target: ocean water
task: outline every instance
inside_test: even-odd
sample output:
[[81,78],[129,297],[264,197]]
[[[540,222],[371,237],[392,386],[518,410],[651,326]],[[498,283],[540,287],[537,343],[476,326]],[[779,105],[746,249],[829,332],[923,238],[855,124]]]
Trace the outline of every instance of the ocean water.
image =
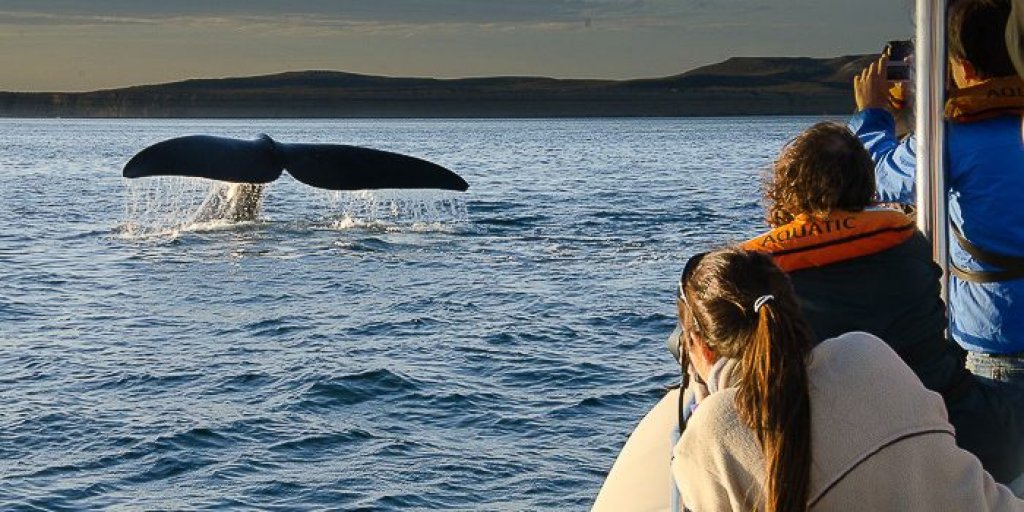
[[[0,510],[237,510],[586,510],[632,427],[678,377],[663,340],[674,324],[674,283],[687,255],[752,235],[764,227],[759,198],[760,177],[784,142],[817,118],[754,118],[750,119],[554,120],[0,120]],[[424,157],[457,171],[472,185],[468,192],[324,192],[285,177],[269,186],[258,222],[193,222],[197,206],[220,185],[205,180],[180,178],[122,179],[119,170],[136,151],[165,138],[198,133],[249,138],[263,131],[283,142],[331,142],[370,146]]]

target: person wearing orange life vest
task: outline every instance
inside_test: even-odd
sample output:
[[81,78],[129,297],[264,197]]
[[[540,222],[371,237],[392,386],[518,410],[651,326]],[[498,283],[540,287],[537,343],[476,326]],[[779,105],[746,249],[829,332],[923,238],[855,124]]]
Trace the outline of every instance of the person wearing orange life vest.
[[1006,392],[995,384],[981,381],[965,369],[963,349],[945,337],[945,307],[939,294],[940,269],[932,262],[930,245],[903,211],[872,207],[875,190],[874,162],[856,136],[843,125],[825,122],[810,127],[784,147],[765,185],[766,217],[772,229],[740,245],[743,249],[767,253],[791,278],[800,306],[818,342],[852,331],[864,331],[879,337],[897,352],[928,389],[941,393],[956,431],[958,445],[976,455],[997,481],[1011,482],[1024,471],[1024,396]]

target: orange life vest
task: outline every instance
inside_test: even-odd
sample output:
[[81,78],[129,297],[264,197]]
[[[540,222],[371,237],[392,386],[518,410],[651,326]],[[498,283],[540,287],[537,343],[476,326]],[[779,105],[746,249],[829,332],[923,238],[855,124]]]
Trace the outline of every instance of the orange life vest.
[[812,217],[806,214],[798,216],[795,220],[741,244],[743,249],[767,253],[772,256],[776,264],[786,272],[815,267],[819,267],[884,251],[909,239],[915,231],[915,223],[906,215],[896,210],[878,209],[859,212],[834,211],[824,218]]
[[1017,76],[988,79],[977,85],[952,92],[945,106],[944,113],[946,119],[957,122],[971,122],[1008,114],[1024,115],[1024,80]]

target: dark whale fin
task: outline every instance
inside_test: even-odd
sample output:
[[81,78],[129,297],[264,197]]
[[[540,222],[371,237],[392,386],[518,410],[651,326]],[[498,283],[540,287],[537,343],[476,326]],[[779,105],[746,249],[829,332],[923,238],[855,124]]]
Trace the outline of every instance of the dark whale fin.
[[414,157],[385,151],[353,146],[322,144],[290,144],[278,143],[277,146],[288,173],[301,182],[315,187],[334,190],[387,189],[441,189],[463,191],[468,190],[468,183],[455,173],[439,165]]
[[289,144],[276,142],[266,135],[251,141],[201,135],[194,135],[167,140],[150,146],[133,157],[125,166],[122,174],[127,178],[166,175],[199,177],[238,183],[268,183],[278,178],[284,168],[298,180],[310,186],[333,190],[391,189],[417,189],[426,188],[465,191],[469,186],[460,176],[441,166],[415,157],[362,147],[327,144]]
[[268,183],[278,179],[284,167],[276,160],[274,142],[267,137],[250,141],[202,135],[193,135],[166,140],[147,147],[132,158],[124,167],[123,176],[129,178],[166,175],[198,177],[238,183]]

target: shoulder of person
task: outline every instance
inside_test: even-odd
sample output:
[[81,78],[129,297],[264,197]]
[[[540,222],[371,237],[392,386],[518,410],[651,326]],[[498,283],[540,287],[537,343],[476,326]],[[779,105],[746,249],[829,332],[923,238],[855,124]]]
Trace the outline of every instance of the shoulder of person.
[[856,360],[863,361],[867,359],[875,360],[883,364],[890,363],[897,364],[900,360],[898,354],[881,339],[870,333],[859,331],[852,331],[824,340],[812,352],[812,363],[824,363],[835,360],[842,362],[846,360]]
[[746,509],[755,508],[762,487],[764,458],[753,432],[739,418],[735,405],[736,388],[728,388],[712,394],[702,401],[694,413],[673,453],[673,473],[685,504],[697,506],[697,510],[719,510],[739,507]]
[[[848,415],[851,421],[863,414],[885,418],[885,421],[871,423],[867,430],[878,431],[870,435],[885,436],[895,429],[949,428],[942,396],[929,390],[891,347],[878,337],[864,332],[849,332],[839,336],[825,340],[812,351],[807,367],[812,408],[812,422],[822,422],[818,429],[839,419]],[[870,437],[865,429],[859,433]]]
[[739,416],[735,403],[737,388],[727,388],[711,394],[700,402],[690,419],[677,447],[678,451],[693,456],[700,454],[714,458],[724,453],[735,451],[749,445],[758,452],[752,431],[745,425]]

